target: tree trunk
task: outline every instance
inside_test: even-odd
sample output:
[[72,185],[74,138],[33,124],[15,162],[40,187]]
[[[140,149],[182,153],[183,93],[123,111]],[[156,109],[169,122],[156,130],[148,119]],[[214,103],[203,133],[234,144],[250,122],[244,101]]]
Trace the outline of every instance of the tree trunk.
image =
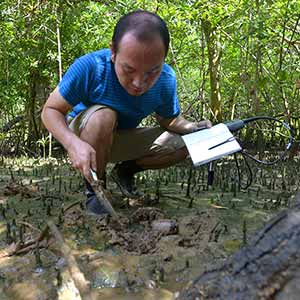
[[202,27],[204,31],[205,37],[207,43],[209,66],[210,83],[211,93],[211,107],[213,118],[218,122],[222,121],[221,99],[220,86],[220,61],[222,53],[218,46],[218,37],[217,33],[215,29],[209,21],[203,19],[202,23]]
[[36,142],[39,138],[39,133],[36,115],[35,112],[36,105],[37,87],[37,71],[35,70],[30,70],[28,92],[28,100],[26,104],[26,112],[28,124],[28,134],[27,143],[26,143],[28,148],[31,148],[32,144]]
[[282,300],[286,299],[293,300],[299,299],[300,286],[300,204],[299,193],[297,203],[294,207],[280,213],[272,219],[255,235],[247,246],[237,252],[222,265],[204,273],[198,278],[181,293],[177,299],[184,300],[188,300],[197,299],[201,300],[208,299],[233,300],[237,299],[258,300]]

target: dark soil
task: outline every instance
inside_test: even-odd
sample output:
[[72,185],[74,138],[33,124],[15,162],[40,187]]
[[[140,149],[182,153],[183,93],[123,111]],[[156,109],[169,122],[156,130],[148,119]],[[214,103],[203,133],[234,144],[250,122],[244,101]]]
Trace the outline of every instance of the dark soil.
[[[183,288],[188,282],[213,265],[223,262],[227,257],[247,243],[250,236],[275,214],[279,211],[291,205],[299,179],[295,177],[298,171],[295,162],[287,162],[275,168],[262,169],[253,164],[254,182],[248,190],[243,191],[238,188],[236,171],[231,161],[221,161],[216,167],[215,181],[213,187],[207,187],[207,172],[206,167],[191,169],[189,165],[182,165],[162,171],[150,171],[141,173],[137,179],[139,189],[144,192],[144,196],[137,199],[124,198],[112,181],[108,180],[111,201],[120,218],[121,226],[106,216],[98,217],[88,215],[81,204],[84,200],[83,189],[83,180],[77,172],[70,168],[67,162],[54,160],[3,160],[0,176],[0,299],[16,300],[21,299],[83,299],[69,259],[74,257],[80,274],[92,287],[90,295],[95,299],[173,299],[175,293]],[[58,236],[48,228],[49,219],[53,222],[64,239],[64,244],[59,243]]]

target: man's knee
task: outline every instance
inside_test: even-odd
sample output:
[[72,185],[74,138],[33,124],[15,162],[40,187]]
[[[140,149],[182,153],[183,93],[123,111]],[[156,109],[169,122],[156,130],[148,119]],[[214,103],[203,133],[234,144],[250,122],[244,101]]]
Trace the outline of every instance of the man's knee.
[[111,135],[113,132],[116,126],[117,122],[117,113],[113,110],[109,108],[103,108],[96,111],[90,116],[85,125],[82,131],[82,135],[85,131],[99,133],[103,136],[104,135]]
[[189,155],[189,153],[186,147],[183,147],[181,148],[176,151],[178,158],[179,161],[183,161],[183,160],[187,159],[187,158]]
[[103,129],[107,128],[112,130],[115,128],[117,120],[117,112],[109,108],[103,108],[99,110],[98,110],[92,114],[87,123],[87,125],[96,129],[99,128]]

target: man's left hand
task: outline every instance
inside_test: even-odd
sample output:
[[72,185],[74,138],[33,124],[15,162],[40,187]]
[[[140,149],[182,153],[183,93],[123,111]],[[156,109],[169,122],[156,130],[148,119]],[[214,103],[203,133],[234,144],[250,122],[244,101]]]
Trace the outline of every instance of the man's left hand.
[[193,129],[192,127],[191,132],[195,132],[203,129],[210,128],[212,127],[212,123],[208,120],[204,120],[199,122],[194,122],[193,125]]

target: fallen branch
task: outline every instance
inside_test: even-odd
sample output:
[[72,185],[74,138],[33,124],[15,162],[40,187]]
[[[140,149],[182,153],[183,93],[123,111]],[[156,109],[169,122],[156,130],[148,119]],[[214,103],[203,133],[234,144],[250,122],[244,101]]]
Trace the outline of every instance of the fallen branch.
[[52,221],[48,221],[47,224],[55,238],[66,261],[72,278],[80,294],[82,299],[87,300],[93,300],[93,298],[91,294],[91,288],[90,283],[86,280],[84,275],[80,270],[77,263],[75,258],[71,252],[71,250],[68,245],[64,242],[63,238],[59,231],[57,227]]
[[76,201],[72,203],[65,208],[64,208],[63,212],[64,214],[69,210],[74,207],[78,205],[83,201],[79,200],[76,200]]
[[[20,241],[16,243],[12,250],[10,250],[7,254],[7,256],[18,255],[27,253],[32,250],[36,248],[38,244],[39,249],[40,248],[45,248],[48,246],[49,236],[49,228],[47,224],[40,233],[38,237],[35,239],[30,240],[25,243],[21,243]],[[40,243],[46,238],[48,238],[46,242],[43,244]],[[29,224],[28,222],[27,225]]]

